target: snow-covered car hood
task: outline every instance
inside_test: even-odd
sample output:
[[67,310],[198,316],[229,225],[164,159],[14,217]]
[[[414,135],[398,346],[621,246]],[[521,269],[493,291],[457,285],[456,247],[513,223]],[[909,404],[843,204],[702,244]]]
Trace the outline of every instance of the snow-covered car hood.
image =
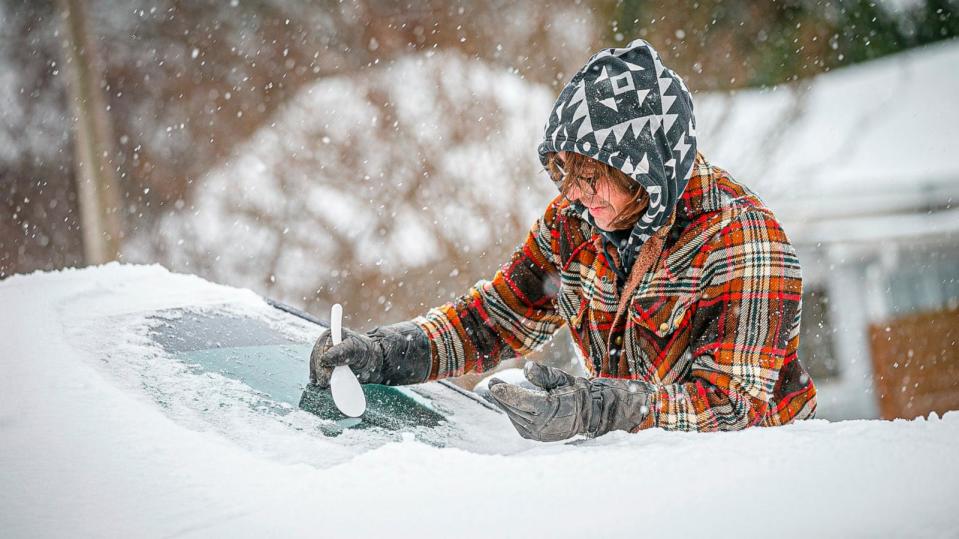
[[[953,456],[959,444],[959,413],[910,421],[809,421],[783,427],[717,434],[669,433],[660,430],[541,445],[518,438],[505,418],[484,408],[438,402],[453,412],[438,447],[414,428],[391,435],[358,429],[327,437],[320,418],[296,409],[287,410],[241,380],[172,360],[149,330],[157,325],[156,311],[238,308],[275,317],[274,308],[251,292],[218,285],[157,267],[114,265],[11,277],[0,283],[0,526],[4,536],[261,536],[408,536],[532,536],[717,535],[950,535],[959,529],[959,468]],[[282,331],[309,341],[316,327],[283,323]]]

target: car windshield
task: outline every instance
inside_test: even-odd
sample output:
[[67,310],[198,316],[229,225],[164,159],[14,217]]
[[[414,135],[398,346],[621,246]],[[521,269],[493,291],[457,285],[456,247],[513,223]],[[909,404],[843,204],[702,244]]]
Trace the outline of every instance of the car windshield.
[[[242,383],[260,393],[265,399],[258,404],[281,414],[299,408],[328,421],[321,428],[325,434],[334,436],[346,429],[364,429],[374,427],[388,430],[432,429],[447,421],[445,415],[433,402],[428,392],[409,388],[374,385],[362,386],[369,406],[361,418],[347,418],[335,407],[330,392],[308,384],[309,359],[313,343],[325,328],[318,321],[288,308],[275,309],[273,320],[262,316],[249,316],[231,309],[195,310],[178,308],[158,311],[151,315],[150,338],[173,358],[201,373],[214,373]],[[482,408],[486,403],[472,396],[465,401]]]
[[[166,294],[151,293],[137,302],[120,293],[108,299],[79,297],[70,308],[92,310],[92,315],[76,320],[67,330],[70,345],[96,359],[96,367],[130,398],[147,405],[190,430],[224,439],[263,456],[291,463],[307,462],[319,466],[336,465],[370,449],[412,438],[431,445],[499,454],[526,449],[529,442],[517,436],[505,415],[481,397],[446,380],[402,387],[364,386],[369,407],[360,419],[347,418],[336,409],[328,391],[309,387],[309,359],[313,344],[326,328],[324,322],[290,308],[264,300],[251,292],[205,286],[188,294],[172,285]],[[139,283],[129,288],[138,293]]]

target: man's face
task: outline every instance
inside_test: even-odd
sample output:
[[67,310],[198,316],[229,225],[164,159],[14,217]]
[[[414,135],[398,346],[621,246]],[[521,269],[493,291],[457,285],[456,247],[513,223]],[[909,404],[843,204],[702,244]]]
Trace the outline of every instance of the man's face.
[[[611,228],[613,222],[629,203],[633,196],[629,193],[621,190],[605,179],[599,178],[595,181],[593,189],[576,182],[566,196],[573,202],[578,202],[585,206],[594,220],[597,226],[604,230],[613,230],[627,228],[623,227]],[[567,152],[559,152],[559,157],[565,162]]]

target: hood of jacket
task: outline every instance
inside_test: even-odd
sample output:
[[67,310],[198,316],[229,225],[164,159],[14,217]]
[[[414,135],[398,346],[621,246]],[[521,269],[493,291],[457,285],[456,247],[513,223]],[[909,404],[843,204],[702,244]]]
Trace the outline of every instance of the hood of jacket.
[[[643,187],[649,195],[649,205],[628,236],[617,240],[616,245],[627,274],[642,244],[669,221],[690,178],[697,149],[692,97],[681,77],[663,65],[657,52],[645,40],[637,39],[623,48],[606,48],[592,56],[567,84],[559,96],[546,123],[544,139],[537,150],[544,166],[549,152],[575,152],[600,161],[620,170]],[[582,216],[595,226],[591,216],[583,206]]]

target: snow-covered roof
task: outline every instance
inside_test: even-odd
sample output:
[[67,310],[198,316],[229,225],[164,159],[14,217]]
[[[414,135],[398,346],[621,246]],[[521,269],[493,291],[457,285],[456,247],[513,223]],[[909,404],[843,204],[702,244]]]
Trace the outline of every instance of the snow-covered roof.
[[800,222],[842,216],[910,212],[954,206],[959,198],[959,162],[954,156],[959,138],[959,108],[955,100],[959,92],[959,40],[952,40],[824,74],[809,81],[729,94],[704,94],[695,97],[700,146],[705,157],[751,187],[786,221]]
[[[656,429],[636,434],[616,432],[596,439],[550,444],[494,439],[474,447],[432,447],[407,436],[401,441],[344,450],[303,421],[276,421],[236,402],[243,390],[225,385],[225,379],[170,368],[140,334],[101,317],[180,304],[228,301],[266,307],[255,295],[153,267],[113,265],[12,277],[0,282],[0,373],[0,521],[6,536],[321,536],[379,537],[385,535],[428,537],[553,536],[718,535],[841,536],[849,535],[944,536],[959,530],[959,468],[951,450],[959,441],[959,413],[910,421],[807,421],[782,427],[713,434],[671,433]],[[190,376],[200,377],[209,395],[196,403],[150,397],[156,391],[175,397],[185,391]],[[587,510],[602,491],[602,515]],[[745,528],[728,528],[731,517],[747,519]],[[752,510],[757,499],[770,501],[768,509]]]

